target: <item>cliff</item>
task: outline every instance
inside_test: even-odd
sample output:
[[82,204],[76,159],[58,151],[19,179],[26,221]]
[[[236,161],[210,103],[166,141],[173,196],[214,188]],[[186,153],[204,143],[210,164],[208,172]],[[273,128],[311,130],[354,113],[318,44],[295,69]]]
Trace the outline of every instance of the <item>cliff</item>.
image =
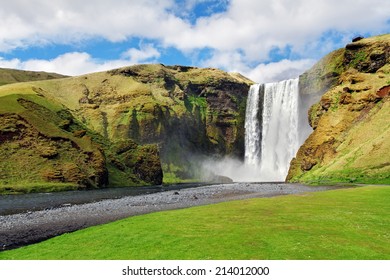
[[229,74],[220,70],[178,66],[139,65],[76,77],[0,85],[0,192],[21,192],[114,186],[132,186],[162,183],[163,174],[166,182],[181,181],[197,177],[195,159],[211,155],[215,156],[234,155],[242,158],[244,151],[244,128],[246,97],[251,81],[237,74]]
[[390,183],[390,119],[390,34],[364,39],[348,44],[345,48],[332,52],[300,77],[300,89],[304,102],[317,101],[310,109],[308,115],[310,125],[314,130],[300,148],[296,157],[292,160],[287,180],[294,182],[321,183],[346,182],[363,183]]

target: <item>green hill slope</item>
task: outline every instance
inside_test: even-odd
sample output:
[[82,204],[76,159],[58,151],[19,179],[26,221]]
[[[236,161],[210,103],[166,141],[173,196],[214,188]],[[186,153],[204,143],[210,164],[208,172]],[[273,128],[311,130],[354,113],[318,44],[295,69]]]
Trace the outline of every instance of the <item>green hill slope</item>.
[[121,186],[160,184],[162,179],[161,165],[168,181],[182,181],[196,177],[193,158],[208,155],[222,156],[228,154],[242,156],[244,151],[244,127],[246,96],[249,86],[252,82],[237,74],[233,75],[216,69],[204,69],[192,67],[155,65],[138,65],[130,67],[76,77],[11,84],[0,86],[0,148],[1,164],[0,184],[4,192],[12,192],[26,185],[33,185],[23,191],[41,190],[48,184],[84,187]]
[[25,71],[13,69],[10,69],[0,68],[0,86],[2,85],[14,83],[32,81],[45,80],[63,78],[67,76],[63,75],[55,73],[40,72],[32,71]]
[[377,183],[390,184],[390,47],[390,34],[364,39],[347,45],[345,49],[337,50],[327,56],[301,77],[301,90],[303,94],[323,94],[320,101],[312,106],[309,112],[309,120],[314,131],[299,150],[296,157],[292,162],[287,180],[314,183],[342,182]]

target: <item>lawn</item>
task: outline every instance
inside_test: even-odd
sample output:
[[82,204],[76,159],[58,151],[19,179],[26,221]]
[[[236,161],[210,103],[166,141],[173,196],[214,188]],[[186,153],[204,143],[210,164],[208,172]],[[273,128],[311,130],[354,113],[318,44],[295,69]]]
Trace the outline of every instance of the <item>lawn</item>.
[[108,224],[94,227],[57,237],[38,244],[0,253],[0,259],[283,259],[390,259],[390,186],[370,186],[313,193],[236,201],[179,210],[161,212],[129,218]]

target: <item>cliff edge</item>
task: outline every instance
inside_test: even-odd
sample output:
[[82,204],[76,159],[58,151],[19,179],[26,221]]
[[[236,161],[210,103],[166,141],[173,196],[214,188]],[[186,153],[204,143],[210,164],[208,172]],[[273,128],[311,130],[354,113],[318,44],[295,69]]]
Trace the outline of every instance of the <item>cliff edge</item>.
[[319,99],[309,110],[308,115],[310,125],[314,130],[300,148],[296,156],[291,162],[287,180],[291,182],[320,183],[331,183],[342,182],[390,184],[390,50],[390,34],[363,39],[348,44],[345,48],[334,51],[320,61],[300,77],[300,88],[304,100]]

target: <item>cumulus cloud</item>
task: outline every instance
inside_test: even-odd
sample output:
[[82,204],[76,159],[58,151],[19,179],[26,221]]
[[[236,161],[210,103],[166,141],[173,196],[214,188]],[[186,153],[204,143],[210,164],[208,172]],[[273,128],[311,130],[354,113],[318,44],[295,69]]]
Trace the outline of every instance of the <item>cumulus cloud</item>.
[[[337,30],[341,33],[362,32],[383,32],[389,29],[388,19],[389,15],[386,11],[390,11],[390,2],[383,0],[364,1],[346,0],[317,0],[314,7],[312,1],[306,0],[295,1],[289,0],[259,1],[243,0],[232,1],[226,12],[198,19],[195,25],[174,37],[163,37],[168,43],[173,44],[180,49],[202,48],[206,47],[216,49],[221,51],[242,50],[248,59],[255,60],[265,59],[268,52],[275,47],[282,48],[290,44],[296,52],[307,53],[307,43],[319,40],[324,31]],[[310,51],[322,52],[320,44]]]
[[130,58],[131,64],[146,62],[150,61],[150,59],[155,59],[159,57],[160,57],[160,52],[151,44],[145,44],[147,45],[140,44],[140,49],[132,48],[128,50],[122,54],[122,57],[126,58]]
[[174,33],[180,32],[189,26],[180,18],[175,16],[166,10],[174,5],[172,0],[145,0],[141,1],[133,0],[128,1],[120,0],[114,2],[103,0],[87,1],[69,0],[65,1],[59,0],[47,1],[43,0],[29,1],[16,0],[3,3],[0,12],[0,51],[5,51],[17,47],[23,47],[45,43],[66,43],[70,44],[96,37],[100,37],[113,42],[123,41],[127,38],[134,36],[160,39],[165,36],[170,36]]
[[59,73],[73,76],[87,73],[103,71],[141,63],[151,62],[155,62],[154,58],[156,58],[160,55],[157,49],[156,49],[148,45],[140,49],[131,48],[122,55],[122,59],[112,60],[102,60],[94,58],[89,54],[85,52],[78,52],[66,53],[55,58],[47,60],[41,59],[31,59],[24,61],[17,59],[13,59],[7,60],[0,57],[0,67],[7,68],[14,68],[24,70],[42,71]]
[[203,67],[217,67],[225,69],[227,69],[227,68],[231,71],[237,72],[241,72],[242,71],[248,67],[245,62],[244,59],[243,54],[238,51],[213,51],[208,58],[200,61],[200,65]]
[[283,60],[266,64],[262,63],[258,65],[254,68],[249,71],[241,72],[249,78],[258,83],[274,82],[294,78],[298,77],[301,74],[306,70],[310,68],[315,62],[315,60],[310,59],[294,60],[296,61],[284,59]]
[[[314,5],[312,0],[282,0],[264,1],[238,0],[222,1],[215,7],[215,1],[203,0],[188,0],[184,1],[166,0],[118,0],[114,2],[105,0],[86,1],[72,0],[38,0],[32,1],[15,0],[3,2],[0,12],[0,52],[11,52],[15,49],[50,44],[67,44],[72,45],[98,38],[112,42],[122,42],[135,38],[155,41],[160,48],[175,48],[188,57],[204,49],[212,49],[210,57],[203,59],[202,64],[215,67],[221,67],[227,70],[240,70],[257,79],[266,76],[263,70],[274,71],[265,79],[273,79],[291,72],[311,63],[304,59],[317,59],[333,49],[341,46],[350,40],[353,35],[359,33],[371,35],[388,32],[390,27],[390,0],[317,0]],[[33,60],[29,61],[2,61],[9,64],[47,66],[77,55],[79,61],[72,64],[81,64],[80,69],[96,70],[88,67],[96,66],[100,69],[106,65],[121,65],[124,61],[131,64],[138,61],[147,61],[160,58],[160,50],[151,45],[140,45],[140,49],[131,49],[116,60],[108,61],[100,61],[87,55],[88,50],[78,49],[76,53],[63,55],[46,61]],[[270,51],[276,49],[284,49],[288,46],[295,57],[283,56],[277,64],[263,64],[270,59]],[[195,10],[199,4],[210,6],[210,12],[204,12],[199,16]],[[67,71],[75,73],[71,68],[71,61]],[[183,12],[178,12],[178,7],[183,8]]]
[[301,59],[295,60],[283,59],[276,62],[260,63],[253,65],[247,65],[250,63],[245,59],[245,55],[240,52],[231,51],[233,52],[216,52],[212,54],[210,58],[201,62],[201,66],[206,67],[216,67],[224,69],[228,69],[232,72],[238,72],[258,83],[263,83],[274,82],[298,77],[301,74],[312,66],[317,61],[314,59]]
[[99,62],[95,60],[87,53],[74,52],[72,53],[67,53],[59,56],[53,59],[48,60],[38,59],[31,59],[24,61],[18,59],[14,59],[10,60],[0,59],[0,67],[21,69],[22,70],[28,70],[39,71],[54,72],[63,74],[68,75],[79,75],[84,73],[104,70],[107,68],[114,68],[114,66],[122,66],[120,61],[112,61],[108,63],[104,62]]
[[[70,43],[92,37],[97,36],[113,41],[119,41],[135,36],[162,40],[165,44],[175,46],[180,49],[190,49],[207,47],[222,50],[231,50],[240,48],[250,55],[258,55],[259,51],[277,46],[282,47],[289,43],[295,45],[303,44],[309,39],[319,36],[322,32],[333,29],[343,32],[352,30],[364,32],[368,31],[379,32],[388,29],[390,2],[386,0],[317,0],[314,7],[311,0],[294,1],[290,0],[257,1],[247,0],[231,0],[224,12],[198,18],[195,23],[191,24],[172,11],[177,5],[174,0],[115,1],[115,6],[111,1],[95,0],[92,5],[90,1],[66,0],[68,1],[55,0],[48,1],[44,0],[29,1],[14,0],[3,3],[0,12],[0,46],[12,48],[19,44],[39,44],[44,41]],[[186,0],[184,6],[192,10],[196,4],[208,1],[202,0]]]

